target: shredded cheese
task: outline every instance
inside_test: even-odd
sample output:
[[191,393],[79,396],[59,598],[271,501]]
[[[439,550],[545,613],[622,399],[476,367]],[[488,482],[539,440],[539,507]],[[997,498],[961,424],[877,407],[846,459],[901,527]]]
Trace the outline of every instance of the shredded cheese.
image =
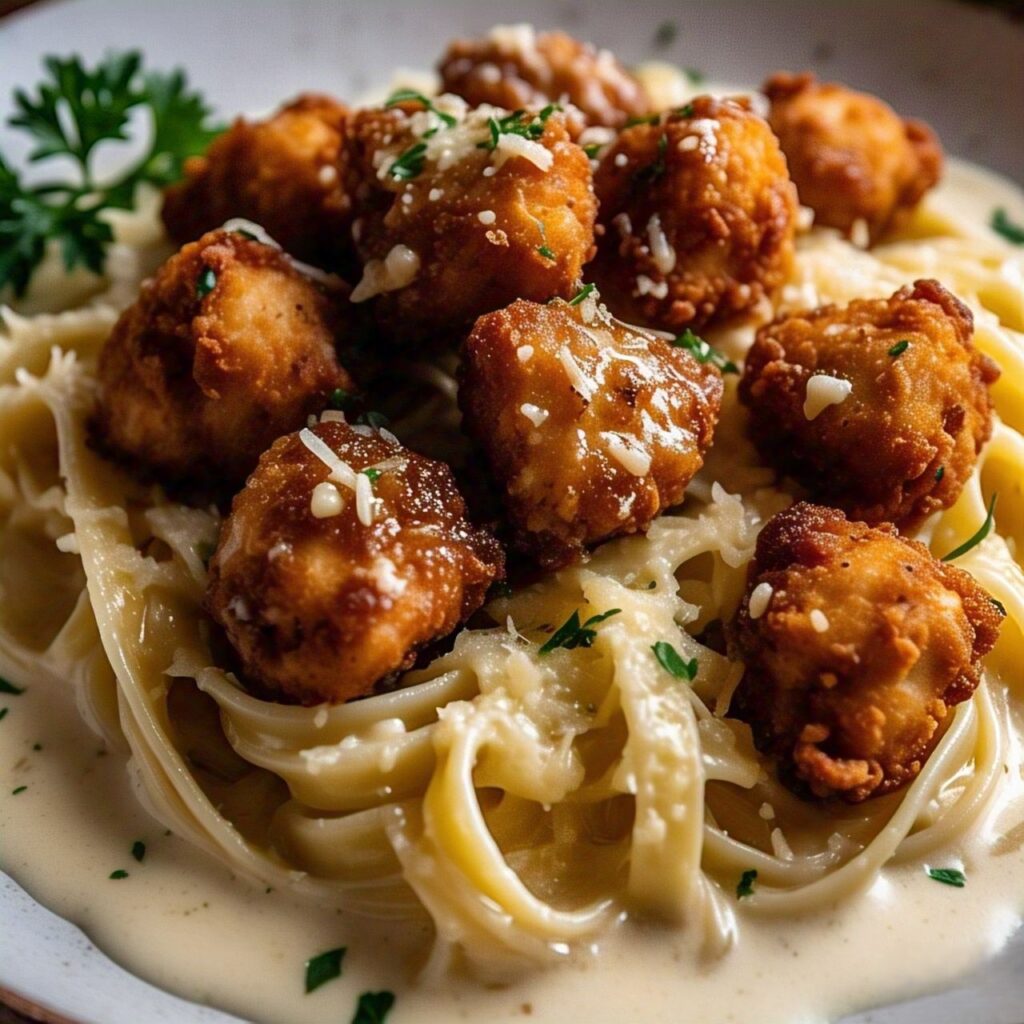
[[525,403],[520,406],[520,412],[532,423],[534,427],[538,427],[542,425],[550,415],[549,411],[530,403]]
[[811,611],[809,615],[809,619],[813,629],[819,633],[827,632],[830,627],[830,623],[824,612],[816,608]]
[[524,364],[530,360],[534,353],[533,345],[525,344],[518,347],[516,351],[517,358],[519,362]]
[[520,157],[532,163],[542,171],[547,172],[551,167],[554,159],[553,153],[541,144],[512,133],[501,133],[493,151],[492,158],[495,167],[500,168],[511,158]]
[[329,481],[322,481],[315,486],[312,493],[310,505],[310,511],[315,518],[320,519],[336,516],[343,510],[344,504],[341,494],[335,484]]
[[652,259],[657,269],[663,274],[669,274],[676,266],[676,253],[674,249],[669,243],[662,227],[659,214],[653,214],[650,218],[647,225],[647,233]]
[[773,589],[770,583],[765,582],[761,582],[752,590],[748,603],[748,610],[750,618],[753,620],[759,619],[767,610],[773,595]]
[[808,379],[806,386],[806,394],[803,410],[806,419],[811,422],[829,406],[841,404],[852,393],[852,382],[825,374],[815,374]]
[[649,473],[651,466],[651,456],[634,436],[602,431],[602,436],[605,440],[610,454],[626,471],[637,477],[643,478]]
[[594,382],[587,377],[569,350],[564,344],[559,350],[558,355],[559,360],[569,380],[571,386],[584,400],[590,402],[596,390]]
[[420,268],[420,259],[417,253],[402,243],[391,248],[384,260],[374,259],[369,260],[364,267],[362,278],[351,293],[350,300],[354,303],[359,303],[380,294],[405,288],[417,275]]

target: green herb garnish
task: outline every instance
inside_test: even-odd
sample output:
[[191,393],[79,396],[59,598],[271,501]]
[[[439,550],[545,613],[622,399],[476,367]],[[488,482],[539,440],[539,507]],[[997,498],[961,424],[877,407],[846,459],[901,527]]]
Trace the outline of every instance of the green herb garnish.
[[653,645],[651,649],[662,667],[675,678],[689,682],[695,678],[698,670],[698,663],[695,657],[686,662],[683,659],[671,643],[660,641]]
[[930,878],[941,883],[958,888],[965,888],[966,880],[966,875],[958,869],[948,868],[928,868],[927,873]]
[[993,493],[984,522],[977,532],[961,545],[943,557],[942,561],[947,562],[955,560],[982,542],[991,532],[994,522],[994,512],[998,495],[997,493]]
[[359,471],[369,479],[371,484],[375,483],[379,479],[382,474],[381,470],[372,467]]
[[123,869],[117,869],[108,876],[110,880],[120,880],[129,877],[129,873]]
[[548,104],[539,113],[526,121],[526,112],[522,108],[500,119],[492,117],[488,119],[489,140],[479,143],[477,148],[493,150],[499,145],[501,134],[516,135],[532,140],[537,140],[543,135],[546,123],[552,113],[562,109],[558,104]]
[[43,749],[42,744],[37,742],[38,743],[34,743],[32,749],[37,752],[41,751]]
[[12,695],[20,695],[25,692],[24,688],[19,688],[4,678],[0,676],[0,693],[4,693]]
[[537,247],[537,252],[545,258],[552,261],[556,260],[556,257],[553,251],[545,244]]
[[686,118],[692,118],[695,112],[694,103],[688,103],[674,111],[679,115]]
[[749,869],[743,872],[740,880],[736,888],[737,899],[741,899],[753,895],[754,889],[754,884],[758,876],[758,871],[755,869]]
[[624,127],[628,128],[640,125],[654,125],[658,123],[661,115],[658,113],[644,116],[632,116],[627,119]]
[[352,1020],[352,1024],[382,1024],[395,1003],[394,994],[388,991],[381,991],[377,992],[365,992],[360,995],[355,1014]]
[[[14,94],[15,113],[7,123],[31,135],[34,145],[27,158],[33,164],[56,158],[72,165],[73,173],[27,185],[0,154],[0,291],[10,287],[16,295],[23,295],[50,242],[57,243],[67,271],[81,265],[100,274],[113,233],[103,211],[131,208],[137,186],[147,182],[161,188],[179,178],[186,158],[203,152],[220,130],[208,122],[210,111],[199,94],[188,90],[185,74],[179,69],[169,73],[145,71],[138,51],[113,53],[93,67],[86,67],[78,56],[45,58],[46,77],[33,96],[18,88]],[[142,157],[114,176],[97,177],[93,161],[98,149],[129,141],[128,128],[133,110],[147,108],[150,123],[149,140]]]
[[0,708],[0,720],[3,720],[7,715],[9,711],[9,707]]
[[583,146],[584,151],[589,159],[593,160],[598,158],[602,145],[601,143],[592,143]]
[[146,854],[146,846],[144,842],[140,840],[136,840],[133,844],[131,850],[132,857],[138,862],[142,862]]
[[616,608],[593,616],[581,624],[578,610],[571,615],[539,649],[539,654],[544,655],[560,648],[567,649],[590,648],[596,638],[596,625],[621,612],[621,609]]
[[217,279],[215,272],[211,268],[206,268],[200,275],[196,284],[196,295],[201,299],[210,293],[216,287]]
[[447,127],[454,127],[457,123],[457,119],[453,116],[439,110],[428,97],[414,90],[408,89],[402,89],[393,93],[385,103],[386,108],[390,108],[400,103],[411,101],[418,102],[427,110],[433,113],[444,122]]
[[418,142],[400,154],[388,169],[388,173],[397,180],[410,180],[416,178],[422,171],[425,163],[426,143]]
[[339,947],[319,954],[306,962],[305,985],[305,992],[309,994],[326,983],[340,976],[342,972],[342,962],[346,952],[346,947]]
[[346,389],[338,388],[332,391],[328,399],[328,404],[331,409],[341,411],[345,410],[351,401],[352,396]]
[[1024,227],[1013,222],[1004,208],[1000,207],[993,211],[990,223],[992,229],[1014,245],[1024,245]]
[[989,596],[990,603],[999,611],[1001,615],[1005,617],[1007,613],[1006,609],[1002,602],[995,598]]
[[596,289],[595,283],[588,283],[582,287],[568,303],[572,307],[580,304],[592,294]]
[[724,356],[703,339],[688,328],[671,342],[672,346],[684,348],[702,364],[711,363],[723,373],[739,374],[739,370],[736,364]]
[[12,790],[12,795],[18,795],[22,793],[28,789],[27,785],[21,785]]
[[894,344],[888,351],[888,355],[894,358],[898,357],[910,347],[910,340],[904,339]]
[[934,481],[939,482],[944,478],[944,467],[940,465],[936,470],[934,476]]

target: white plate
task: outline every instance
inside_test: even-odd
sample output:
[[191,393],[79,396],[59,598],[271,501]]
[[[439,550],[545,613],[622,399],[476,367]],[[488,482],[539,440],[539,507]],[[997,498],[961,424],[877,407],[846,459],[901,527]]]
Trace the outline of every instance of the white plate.
[[[541,26],[557,25],[615,50],[626,63],[659,56],[701,69],[719,80],[755,84],[775,68],[808,69],[880,93],[902,112],[925,118],[937,129],[949,151],[983,163],[1024,183],[1024,29],[994,12],[937,0],[913,3],[697,2],[650,0],[637,6],[622,0],[532,0],[512,6],[492,0],[293,0],[289,3],[246,0],[65,0],[36,7],[0,21],[0,117],[7,116],[12,88],[37,82],[42,55],[75,51],[93,59],[109,48],[141,47],[153,67],[184,66],[226,119],[238,112],[265,109],[306,88],[352,97],[387,78],[394,67],[428,67],[453,35],[482,31],[496,22],[527,19]],[[112,963],[78,930],[42,908],[12,881],[0,873],[0,987],[84,1024],[227,1024],[238,1019],[181,1000],[140,981]],[[849,1018],[847,1024],[1018,1024],[1024,1017],[1024,939],[1018,938],[1004,954],[950,992]],[[675,42],[664,50],[654,47],[654,32],[665,21],[678,26]],[[0,128],[3,151],[19,156],[16,140]]]

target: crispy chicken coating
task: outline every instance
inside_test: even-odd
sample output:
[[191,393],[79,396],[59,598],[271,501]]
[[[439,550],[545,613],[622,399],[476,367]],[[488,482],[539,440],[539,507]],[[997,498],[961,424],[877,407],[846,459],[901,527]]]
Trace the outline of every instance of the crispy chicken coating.
[[100,390],[93,426],[98,447],[127,462],[141,475],[167,483],[223,487],[241,484],[262,453],[277,437],[302,425],[308,414],[323,410],[334,388],[351,389],[352,381],[335,356],[335,338],[341,327],[338,301],[294,268],[282,252],[237,232],[215,231],[184,247],[143,284],[139,299],[122,314],[100,355],[98,371]]
[[391,109],[362,111],[353,116],[352,135],[360,216],[354,226],[355,243],[365,265],[362,279],[351,295],[355,303],[373,298],[375,317],[396,344],[410,346],[430,339],[457,345],[477,316],[505,306],[519,297],[540,301],[573,295],[584,263],[593,253],[596,206],[588,157],[569,137],[563,114],[549,109],[515,116],[489,107],[469,112],[457,97],[442,97],[438,102],[452,124],[413,103]]
[[628,321],[671,330],[744,318],[767,296],[772,297],[786,279],[793,261],[797,200],[780,148],[766,122],[750,111],[746,101],[720,100],[704,96],[654,121],[627,128],[604,153],[594,179],[604,234],[590,276],[598,283],[613,313]]
[[162,215],[169,236],[181,245],[237,216],[260,224],[284,249],[299,258],[321,266],[335,266],[349,253],[352,204],[343,184],[345,157],[343,144],[347,109],[328,96],[305,94],[264,121],[250,122],[240,118],[210,146],[206,154],[186,161],[184,180],[166,189]]
[[511,109],[541,107],[550,102],[568,103],[575,107],[574,118],[581,114],[583,124],[620,129],[631,118],[647,115],[651,105],[642,85],[605,49],[598,50],[558,30],[537,34],[530,25],[497,26],[483,39],[453,41],[438,65],[443,90],[463,97],[471,106],[489,105]]
[[839,511],[802,502],[773,517],[761,532],[749,571],[747,593],[730,630],[731,648],[747,665],[728,712],[750,723],[758,748],[778,759],[780,777],[798,792],[856,802],[893,791],[915,779],[948,723],[951,707],[969,698],[980,681],[980,660],[997,641],[1002,615],[969,573],[934,558],[922,544],[902,537],[888,524],[875,528],[848,520]]
[[890,520],[906,530],[956,501],[992,428],[989,386],[1000,374],[995,364],[971,345],[973,319],[969,310],[937,281],[920,280],[884,300],[856,300],[846,307],[830,306],[782,318],[760,329],[747,357],[738,395],[751,411],[750,435],[768,461],[803,484],[817,501],[844,509],[852,517],[874,524]]
[[346,424],[339,414],[327,413],[316,427],[280,438],[264,456],[234,503],[210,566],[207,609],[224,629],[250,684],[304,704],[345,701],[371,692],[378,681],[411,665],[419,647],[452,631],[482,604],[489,584],[503,575],[503,554],[494,537],[470,524],[448,467],[407,450],[387,431]]
[[652,333],[613,321],[591,297],[575,306],[560,302],[544,306],[522,300],[478,320],[463,348],[459,397],[466,431],[483,449],[504,497],[516,544],[547,567],[558,567],[581,557],[588,546],[611,537],[643,531],[657,514],[682,500],[686,486],[699,469],[716,425],[723,387],[718,371]]
[[878,98],[834,83],[818,83],[811,73],[795,75],[783,72],[771,76],[763,88],[771,103],[769,122],[779,139],[801,202],[813,208],[816,222],[852,235],[866,227],[867,239],[872,242],[904,221],[925,193],[939,181],[942,168],[942,149],[936,136],[925,122],[903,119]]

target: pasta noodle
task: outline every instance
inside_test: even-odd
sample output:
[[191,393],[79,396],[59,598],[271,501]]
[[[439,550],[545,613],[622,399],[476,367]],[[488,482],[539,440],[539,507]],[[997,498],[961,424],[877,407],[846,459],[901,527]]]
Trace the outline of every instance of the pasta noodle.
[[[804,235],[783,309],[887,294],[915,277],[936,276],[973,307],[977,345],[1003,367],[993,396],[1000,419],[959,502],[920,531],[936,554],[944,554],[976,532],[993,490],[1001,495],[994,532],[959,561],[1008,610],[999,645],[988,659],[986,681],[963,706],[920,775],[905,791],[844,810],[808,808],[766,773],[745,726],[723,716],[743,669],[701,642],[709,625],[730,618],[738,605],[759,528],[790,501],[744,440],[734,381],[728,384],[717,443],[679,513],[657,519],[647,534],[606,543],[591,560],[489,604],[490,627],[465,629],[450,652],[402,678],[399,688],[348,704],[314,707],[283,706],[251,695],[221,666],[201,605],[206,579],[203,552],[217,539],[217,511],[178,506],[157,487],[143,487],[91,452],[87,440],[96,356],[116,317],[163,252],[152,201],[121,217],[105,290],[46,284],[67,309],[4,311],[0,358],[0,517],[0,667],[16,677],[38,671],[69,682],[89,723],[129,751],[139,794],[160,821],[251,879],[377,917],[431,918],[438,939],[430,970],[444,970],[456,956],[493,975],[563,959],[629,910],[698,927],[712,952],[723,952],[742,932],[743,915],[792,915],[842,900],[867,886],[888,863],[920,859],[951,844],[984,810],[996,789],[1009,736],[1009,701],[1019,699],[1024,640],[1024,261],[994,236],[928,199],[900,238],[865,253],[824,229]],[[394,428],[403,439],[452,462],[460,457],[451,363],[397,366],[419,396]],[[538,653],[551,628],[577,610],[582,618],[611,610],[591,647]],[[667,640],[699,668],[691,686],[661,670],[650,649]],[[741,359],[752,334],[746,327],[708,338],[731,358]],[[750,868],[758,872],[758,890],[740,903],[723,898]]]

